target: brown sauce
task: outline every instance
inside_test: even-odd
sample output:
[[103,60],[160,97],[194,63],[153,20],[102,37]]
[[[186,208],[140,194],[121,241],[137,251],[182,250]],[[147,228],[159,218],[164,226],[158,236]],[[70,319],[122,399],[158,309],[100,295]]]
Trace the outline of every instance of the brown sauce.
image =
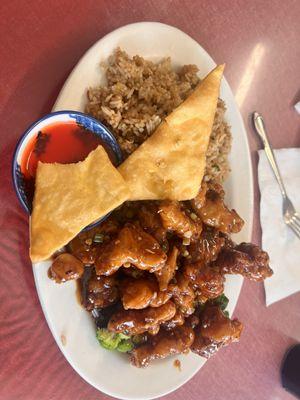
[[93,268],[89,266],[85,266],[84,271],[82,277],[76,280],[76,297],[78,302],[81,306],[86,307],[88,302],[88,284],[91,277]]
[[173,366],[179,370],[181,373],[181,362],[177,359],[173,362]]
[[61,342],[63,346],[66,346],[67,342],[66,336],[63,334],[60,335]]
[[51,267],[49,267],[47,273],[49,279],[53,280],[52,272]]

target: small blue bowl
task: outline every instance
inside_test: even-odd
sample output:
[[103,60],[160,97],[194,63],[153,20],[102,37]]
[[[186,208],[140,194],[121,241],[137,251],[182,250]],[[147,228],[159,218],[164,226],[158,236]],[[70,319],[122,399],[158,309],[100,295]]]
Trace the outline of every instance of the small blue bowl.
[[[116,158],[117,166],[122,162],[122,152],[113,134],[101,123],[95,119],[81,112],[65,110],[66,111],[59,111],[48,114],[35,122],[27,128],[21,137],[16,147],[13,158],[12,171],[13,181],[16,194],[21,204],[27,213],[30,214],[32,205],[29,202],[26,195],[24,181],[24,177],[21,171],[21,162],[23,153],[28,143],[33,137],[37,136],[38,132],[44,129],[48,126],[54,123],[75,121],[77,125],[84,128],[98,136],[112,151]],[[84,229],[87,230],[93,228],[107,218],[108,214],[100,219],[89,225]]]

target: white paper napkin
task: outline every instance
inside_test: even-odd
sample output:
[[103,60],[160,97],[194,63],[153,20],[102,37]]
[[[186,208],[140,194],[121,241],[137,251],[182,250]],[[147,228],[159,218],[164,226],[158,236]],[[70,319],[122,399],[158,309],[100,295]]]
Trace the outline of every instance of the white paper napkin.
[[[270,259],[270,265],[274,272],[273,276],[265,280],[266,305],[269,305],[294,293],[300,290],[300,241],[292,231],[285,224],[282,217],[282,197],[276,180],[263,150],[259,150],[259,155],[258,176],[261,195],[260,213],[260,217],[262,229],[262,247],[269,253]],[[300,214],[300,149],[293,149],[283,149],[274,151],[277,162],[288,194],[296,209]]]

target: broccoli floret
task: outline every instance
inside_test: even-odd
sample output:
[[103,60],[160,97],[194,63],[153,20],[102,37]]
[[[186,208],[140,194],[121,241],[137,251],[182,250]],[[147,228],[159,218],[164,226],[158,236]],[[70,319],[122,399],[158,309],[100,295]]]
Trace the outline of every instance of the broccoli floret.
[[131,340],[129,339],[124,339],[126,340],[121,340],[117,347],[117,350],[121,352],[128,352],[132,350],[134,346]]
[[229,302],[229,300],[225,295],[225,294],[220,295],[220,296],[213,300],[213,304],[216,305],[218,305],[222,311],[225,317],[229,318],[229,313],[226,309],[227,306]]
[[111,350],[117,350],[121,352],[126,352],[132,350],[133,346],[133,344],[128,336],[121,333],[114,333],[109,331],[105,328],[98,328],[97,331],[96,335],[100,345],[106,349]]
[[216,305],[220,305],[218,306],[220,307],[222,311],[226,311],[225,310],[229,302],[229,299],[223,294],[221,295],[215,299],[213,303]]
[[116,349],[121,339],[118,336],[118,335],[108,331],[107,329],[103,328],[98,328],[97,331],[96,335],[99,342],[103,347],[109,350],[113,350]]
[[126,335],[122,333],[119,333],[117,334],[121,340],[125,340],[123,339],[127,340],[125,339],[130,339],[130,336]]

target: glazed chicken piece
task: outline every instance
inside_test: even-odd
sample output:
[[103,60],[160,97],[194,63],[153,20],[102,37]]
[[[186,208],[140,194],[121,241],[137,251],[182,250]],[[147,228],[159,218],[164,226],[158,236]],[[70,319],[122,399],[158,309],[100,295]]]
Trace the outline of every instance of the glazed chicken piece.
[[139,226],[128,223],[120,230],[116,239],[99,247],[95,264],[96,271],[97,275],[110,275],[116,272],[121,266],[128,267],[132,265],[139,269],[154,272],[162,268],[167,258],[166,254],[164,253],[159,244],[153,237],[142,230]]
[[90,265],[94,263],[97,251],[97,248],[93,242],[93,240],[88,234],[88,232],[83,232],[79,234],[69,243],[68,247],[71,253],[72,254],[86,265]]
[[163,227],[161,219],[158,213],[158,207],[154,204],[150,203],[142,206],[138,212],[138,218],[141,226],[144,230],[150,234],[162,245],[167,245],[166,238],[167,230]]
[[179,311],[177,311],[174,317],[170,319],[170,320],[166,322],[162,325],[164,329],[169,330],[174,329],[175,327],[183,325],[185,321],[185,318],[183,314]]
[[118,228],[117,222],[113,219],[109,218],[98,226],[87,231],[84,231],[80,233],[70,242],[68,246],[71,253],[85,264],[90,265],[94,263],[96,258],[97,250],[97,245],[105,241],[109,240],[109,237],[117,232]]
[[62,283],[71,280],[80,278],[83,274],[84,270],[84,267],[82,262],[72,255],[68,253],[62,253],[56,257],[52,265],[49,269],[49,277],[57,283]]
[[232,320],[226,317],[218,306],[208,306],[204,311],[201,317],[200,325],[195,328],[195,339],[191,347],[191,350],[201,356],[208,358],[213,355],[222,347],[226,346],[231,343],[239,341],[243,326],[237,319]]
[[147,331],[153,334],[157,333],[161,324],[173,318],[176,312],[176,306],[172,301],[168,301],[168,302],[161,306],[156,308],[150,307],[140,310],[125,310],[115,313],[111,318],[108,324],[108,330],[117,333],[123,333],[129,335],[141,334]]
[[193,329],[189,326],[184,326],[177,327],[170,331],[166,331],[162,330],[155,336],[149,340],[146,344],[139,347],[133,350],[131,356],[131,363],[137,367],[144,367],[148,366],[151,361],[157,359],[162,359],[175,354],[187,353],[194,340],[194,333]]
[[235,210],[229,210],[227,206],[224,203],[224,192],[220,185],[215,184],[210,186],[206,194],[206,198],[204,206],[200,209],[196,210],[197,214],[205,224],[216,228],[220,231],[224,233],[237,233],[243,228],[244,222]]
[[187,324],[193,328],[194,329],[198,324],[199,326],[200,321],[199,316],[198,316],[194,314],[193,314],[186,319],[186,324]]
[[98,276],[93,272],[87,284],[87,302],[86,306],[87,310],[91,310],[95,308],[102,308],[107,307],[115,303],[119,299],[119,295],[118,284],[115,276]]
[[164,228],[175,233],[177,235],[182,238],[196,238],[200,235],[202,228],[202,224],[200,218],[196,218],[194,221],[190,216],[188,216],[183,208],[182,204],[177,201],[164,200],[160,203],[158,212],[161,218]]
[[224,248],[215,262],[218,267],[225,274],[240,274],[249,279],[255,281],[261,281],[271,276],[273,272],[269,265],[269,257],[267,253],[260,248],[260,247],[250,243],[243,243],[231,248]]
[[144,278],[139,279],[125,279],[122,283],[120,288],[121,290],[121,299],[125,310],[130,309],[143,309],[149,306],[151,302],[157,295],[157,285],[152,279]]
[[155,298],[151,300],[150,306],[153,307],[159,307],[164,304],[169,300],[171,299],[172,295],[172,293],[168,291],[159,291],[158,289],[157,295]]
[[219,296],[223,293],[224,289],[224,285],[225,279],[223,274],[217,269],[209,266],[203,262],[193,263],[195,264],[184,265],[184,275],[192,284],[193,288],[198,292],[198,298],[202,303],[209,299],[213,299]]
[[165,264],[159,271],[155,272],[156,277],[159,285],[159,290],[163,291],[167,290],[168,286],[169,283],[174,276],[176,271],[177,265],[177,263],[178,249],[174,246],[172,250],[168,256],[167,260]]
[[189,248],[189,252],[190,256],[189,263],[192,263],[200,261],[207,263],[214,261],[217,257],[222,248],[225,244],[225,238],[217,229],[209,227],[204,225],[203,230],[198,240],[191,242]]
[[138,279],[126,279],[122,282],[121,287],[121,297],[124,309],[142,309],[150,306],[154,307],[158,307],[164,304],[171,298],[172,294],[168,292],[160,292],[158,286],[157,282],[153,278],[148,276],[149,277]]
[[199,210],[204,206],[206,198],[206,194],[208,187],[207,183],[203,181],[199,192],[195,198],[190,201],[191,206],[195,213],[198,215]]
[[188,278],[187,278],[181,273],[177,273],[175,279],[176,277],[176,284],[169,284],[169,290],[173,295],[173,299],[179,311],[186,317],[190,315],[194,312],[195,308],[195,299],[196,295]]

